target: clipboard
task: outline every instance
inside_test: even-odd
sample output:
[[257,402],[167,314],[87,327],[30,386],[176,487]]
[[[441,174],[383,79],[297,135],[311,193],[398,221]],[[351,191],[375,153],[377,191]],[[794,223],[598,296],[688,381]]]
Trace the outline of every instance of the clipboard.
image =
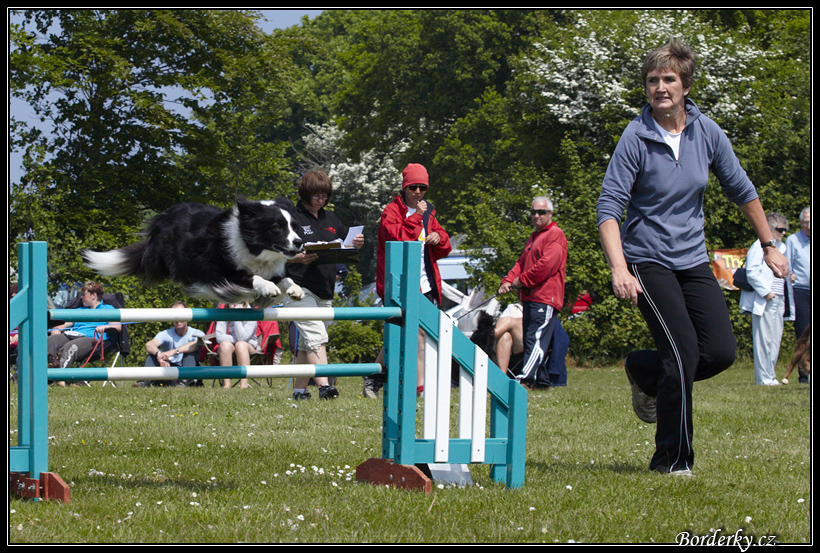
[[316,264],[335,264],[339,263],[346,264],[355,264],[359,263],[359,250],[351,248],[328,248],[316,250],[311,250],[311,252],[319,255],[313,263]]
[[358,253],[359,250],[352,247],[354,238],[363,232],[363,226],[358,226],[350,228],[344,242],[339,239],[329,242],[316,242],[303,244],[305,251],[317,254],[318,258],[312,263],[323,264],[335,264],[340,263],[347,264],[359,262]]
[[304,244],[304,250],[309,252],[316,253],[323,251],[334,249],[342,249],[342,245],[340,241],[335,241],[331,242],[322,242],[308,243]]

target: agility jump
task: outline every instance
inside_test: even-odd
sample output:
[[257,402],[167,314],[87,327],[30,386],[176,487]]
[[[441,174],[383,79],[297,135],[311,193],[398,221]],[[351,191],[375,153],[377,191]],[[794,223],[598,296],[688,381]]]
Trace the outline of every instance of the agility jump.
[[[430,491],[431,482],[416,465],[440,463],[469,464],[489,464],[491,477],[511,488],[523,487],[526,450],[527,391],[508,377],[443,314],[419,293],[421,244],[412,242],[390,242],[386,250],[385,306],[368,308],[271,308],[263,310],[197,309],[106,309],[107,322],[249,320],[384,320],[385,368],[373,363],[322,365],[205,367],[189,368],[148,368],[144,367],[48,369],[46,351],[48,320],[75,321],[100,320],[100,312],[88,313],[83,310],[47,310],[47,245],[43,241],[19,244],[19,291],[9,304],[9,328],[18,327],[18,445],[9,447],[9,491],[25,498],[70,500],[70,490],[58,474],[48,471],[48,380],[153,380],[292,377],[299,376],[364,376],[386,370],[387,377],[383,397],[382,459],[369,459],[357,467],[357,480]],[[419,327],[426,333],[424,423],[421,439],[416,436],[417,401],[416,382]],[[460,366],[458,438],[450,437],[450,379],[452,359]],[[487,423],[487,396],[489,401],[489,427]]]

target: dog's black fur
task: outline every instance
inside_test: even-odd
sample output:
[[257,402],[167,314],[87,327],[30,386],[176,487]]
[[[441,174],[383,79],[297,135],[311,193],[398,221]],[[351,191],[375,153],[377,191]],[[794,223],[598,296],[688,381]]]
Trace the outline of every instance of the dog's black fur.
[[476,329],[471,336],[470,340],[483,350],[491,361],[497,362],[495,347],[495,327],[496,321],[493,316],[483,311],[478,313],[476,321]]
[[[494,334],[496,321],[494,317],[486,312],[482,311],[478,313],[476,320],[476,328],[469,339],[485,352],[490,360],[494,363],[497,363],[495,348],[495,339]],[[459,380],[460,365],[454,360],[451,363],[451,382],[453,386],[458,386]]]
[[211,206],[194,203],[177,204],[152,219],[145,234],[147,239],[120,249],[104,252],[84,251],[83,256],[88,267],[105,276],[139,276],[148,286],[168,279],[184,286],[188,295],[226,303],[248,301],[259,307],[266,307],[281,301],[285,294],[300,300],[304,293],[290,278],[284,278],[286,261],[299,253],[303,246],[293,215],[294,205],[288,198],[280,197],[273,201],[250,201],[238,196],[235,208],[226,210]]
[[[496,364],[498,363],[496,349],[495,328],[498,321],[491,314],[481,311],[478,315],[476,321],[476,329],[471,336],[470,340],[487,353],[489,359]],[[523,352],[519,353],[512,353],[508,363],[508,370],[507,374],[510,378],[514,378],[520,371],[523,363]]]

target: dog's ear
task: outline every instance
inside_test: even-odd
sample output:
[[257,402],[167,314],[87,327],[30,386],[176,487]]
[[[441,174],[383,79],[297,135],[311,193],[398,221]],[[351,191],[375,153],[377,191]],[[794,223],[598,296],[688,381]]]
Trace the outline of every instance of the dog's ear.
[[489,329],[493,327],[495,323],[494,317],[488,313],[484,311],[479,311],[477,316],[476,321],[477,328],[484,329]]
[[246,219],[258,215],[263,207],[263,204],[259,202],[248,200],[242,196],[236,196],[236,206],[240,219]]
[[236,205],[240,212],[245,211],[254,207],[258,203],[251,201],[247,200],[243,195],[238,194],[235,198]]
[[291,211],[295,209],[294,203],[288,198],[280,195],[275,199],[274,203],[281,208]]

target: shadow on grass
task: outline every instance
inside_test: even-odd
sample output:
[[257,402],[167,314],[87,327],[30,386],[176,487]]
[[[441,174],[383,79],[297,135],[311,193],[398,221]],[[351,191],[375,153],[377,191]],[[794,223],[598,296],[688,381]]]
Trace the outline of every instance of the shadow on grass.
[[594,464],[581,464],[561,461],[549,462],[530,462],[527,462],[527,470],[535,470],[543,474],[571,473],[576,472],[610,472],[620,474],[650,474],[647,465],[639,465],[632,463],[615,461],[611,463],[603,464],[598,463]]
[[[73,478],[70,485],[72,489],[81,489],[86,490],[96,486],[106,487],[112,489],[122,488],[123,489],[144,490],[148,489],[165,490],[172,488],[184,491],[201,493],[207,491],[214,491],[214,486],[209,482],[199,482],[177,478],[137,478],[133,477],[125,479],[112,475],[88,475]],[[219,490],[238,490],[243,486],[222,479],[219,484]]]

